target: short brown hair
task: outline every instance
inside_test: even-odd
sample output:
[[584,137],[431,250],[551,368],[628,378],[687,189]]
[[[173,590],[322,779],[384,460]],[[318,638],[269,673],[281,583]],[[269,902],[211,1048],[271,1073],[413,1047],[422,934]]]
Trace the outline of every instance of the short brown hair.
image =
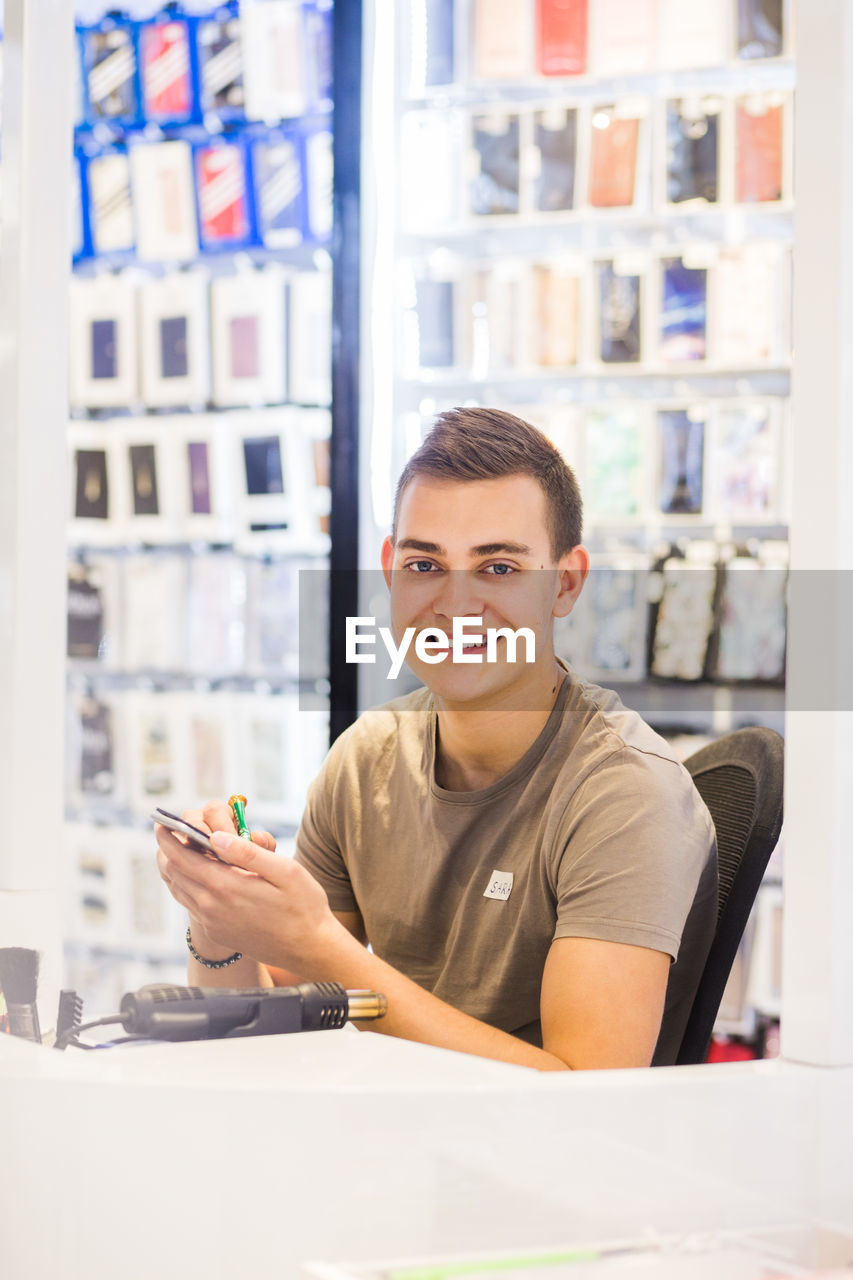
[[402,494],[412,480],[419,476],[462,482],[499,478],[512,475],[528,475],[538,481],[546,497],[546,516],[552,552],[556,560],[580,543],[582,534],[582,499],[574,473],[559,451],[540,430],[515,415],[499,409],[478,407],[457,407],[439,414],[422,445],[409,459],[400,475],[395,495],[392,539],[396,540],[397,518]]

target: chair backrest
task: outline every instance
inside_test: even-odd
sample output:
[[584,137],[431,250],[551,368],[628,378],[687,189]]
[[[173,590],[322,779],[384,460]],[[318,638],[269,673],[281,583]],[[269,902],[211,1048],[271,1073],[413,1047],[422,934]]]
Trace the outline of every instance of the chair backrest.
[[780,735],[769,728],[751,727],[731,732],[692,755],[685,763],[714,821],[718,847],[719,899],[717,926],[676,1061],[680,1064],[705,1062],[713,1028],[732,965],[771,853],[777,842],[782,822],[784,743]]

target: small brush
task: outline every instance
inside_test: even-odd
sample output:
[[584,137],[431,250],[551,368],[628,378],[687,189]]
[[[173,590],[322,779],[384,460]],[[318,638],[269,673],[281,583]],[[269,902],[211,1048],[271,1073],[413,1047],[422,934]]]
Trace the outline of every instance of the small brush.
[[65,1042],[82,1023],[83,999],[73,990],[60,990],[56,1028],[55,1043],[61,1048],[65,1047]]
[[0,948],[0,985],[5,999],[9,1033],[41,1043],[41,1036],[36,1002],[40,957],[37,951],[20,947]]

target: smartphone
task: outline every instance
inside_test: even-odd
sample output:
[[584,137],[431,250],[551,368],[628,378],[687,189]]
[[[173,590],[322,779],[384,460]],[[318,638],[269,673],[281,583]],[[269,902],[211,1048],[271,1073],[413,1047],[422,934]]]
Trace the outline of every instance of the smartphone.
[[161,808],[156,808],[150,815],[153,821],[162,825],[169,830],[184,837],[189,847],[197,851],[208,855],[221,862],[226,862],[218,854],[211,842],[209,835],[175,815]]

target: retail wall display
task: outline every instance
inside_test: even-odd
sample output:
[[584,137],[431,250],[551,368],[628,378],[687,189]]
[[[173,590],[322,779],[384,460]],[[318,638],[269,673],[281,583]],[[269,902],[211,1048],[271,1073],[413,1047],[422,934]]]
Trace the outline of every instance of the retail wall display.
[[282,690],[274,693],[246,688],[207,695],[184,690],[124,691],[121,696],[85,689],[72,699],[69,714],[69,804],[72,813],[127,827],[146,825],[151,839],[149,815],[155,806],[168,809],[198,807],[241,789],[248,796],[251,821],[274,831],[295,827],[301,816],[307,787],[316,769],[316,757],[324,753],[328,730],[326,714],[300,711],[296,695]]
[[156,415],[71,423],[69,430],[71,477],[69,540],[73,546],[174,545],[208,540],[303,555],[327,554],[330,489],[328,440],[329,418],[327,410],[283,406],[275,409],[208,414]]
[[201,269],[146,280],[139,290],[141,382],[144,401],[150,407],[204,406],[210,399],[209,320],[209,277]]
[[137,23],[117,13],[108,14],[97,25],[78,28],[79,80],[85,101],[74,131],[82,207],[92,234],[75,236],[75,261],[92,257],[189,262],[200,252],[222,252],[240,247],[267,248],[327,242],[331,233],[331,0],[267,0],[262,4],[223,4],[205,15],[185,13],[176,4],[154,18]]
[[790,359],[790,254],[785,246],[752,241],[735,246],[694,244],[661,256],[644,250],[591,259],[581,253],[557,252],[550,258],[512,253],[498,261],[471,262],[458,257],[403,264],[399,274],[402,362],[413,378],[428,370],[456,370],[476,381],[502,373],[526,374],[557,369],[594,372],[602,366],[635,366],[639,373],[689,364],[719,372],[740,369],[785,368]]
[[[156,872],[149,814],[156,804],[179,810],[239,791],[249,795],[252,821],[272,829],[288,844],[328,740],[327,684],[299,678],[298,570],[324,568],[329,552],[330,481],[332,149],[332,0],[233,1],[202,11],[172,4],[140,21],[116,11],[77,30],[73,230],[75,268],[71,286],[68,674],[68,863],[66,929],[72,982],[85,994],[180,978],[184,969],[183,925]],[[298,696],[316,693],[317,712],[299,711]]]
[[[790,53],[790,33],[785,0],[717,0],[697,8],[687,0],[471,0],[466,4],[451,0],[416,0],[412,6],[414,35],[409,69],[415,84],[428,87],[452,84],[464,78],[485,82],[515,82],[534,78],[621,77],[676,70],[713,68],[732,62],[780,57]],[[453,11],[461,9],[469,21],[454,30]]]
[[140,676],[191,682],[196,676],[212,682],[265,679],[271,682],[296,682],[300,674],[298,644],[298,581],[300,571],[316,570],[316,561],[311,557],[280,559],[226,550],[186,550],[181,556],[168,547],[150,551],[79,551],[69,565],[68,608],[68,654],[73,674],[92,679],[116,675],[115,688],[124,687],[125,678]]
[[243,262],[229,273],[209,273],[204,266],[156,275],[136,267],[73,278],[71,291],[70,402],[73,410],[191,408],[282,404],[287,400],[306,405],[326,405],[331,397],[330,375],[324,356],[330,341],[331,284],[329,270],[296,271],[270,261],[256,266]]
[[[470,115],[458,107],[436,107],[437,119],[428,119],[418,108],[407,123],[401,158],[409,190],[400,193],[405,228],[414,232],[435,223],[448,227],[538,215],[555,222],[557,216],[599,209],[648,210],[684,206],[690,208],[790,204],[791,194],[790,140],[792,101],[786,90],[763,91],[737,96],[718,93],[657,100],[644,93],[610,102],[589,102],[589,95],[559,98],[550,103],[505,109],[472,110]],[[442,150],[441,166],[425,170],[411,149],[416,137],[420,146]],[[429,200],[429,214],[421,207],[421,198]],[[434,177],[438,187],[427,194]]]
[[555,649],[585,677],[606,684],[657,681],[728,685],[781,684],[785,669],[787,543],[772,539],[745,546],[695,539],[644,555],[629,544],[594,556],[589,580],[574,611],[555,627]]
[[[576,469],[584,496],[586,538],[596,564],[658,562],[659,598],[638,605],[619,570],[566,625],[583,671],[608,674],[619,683],[779,685],[784,575],[767,548],[784,547],[787,519],[792,213],[791,160],[794,72],[789,6],[778,0],[726,0],[701,6],[677,0],[416,0],[401,23],[394,101],[399,119],[385,160],[393,174],[379,218],[378,240],[394,239],[387,284],[395,317],[391,402],[396,422],[385,504],[374,497],[375,512],[387,509],[395,475],[439,409],[465,403],[501,405],[542,426]],[[742,602],[749,581],[766,584],[766,602],[750,630]],[[660,697],[662,720],[678,710]],[[643,627],[630,620],[653,607]],[[705,707],[696,728],[712,727]],[[707,555],[704,576],[693,562]]]
[[134,292],[118,277],[102,275],[89,279],[73,278],[71,284],[69,338],[69,396],[72,405],[86,405],[92,408],[115,408],[136,403],[140,398],[137,352],[137,310]]

